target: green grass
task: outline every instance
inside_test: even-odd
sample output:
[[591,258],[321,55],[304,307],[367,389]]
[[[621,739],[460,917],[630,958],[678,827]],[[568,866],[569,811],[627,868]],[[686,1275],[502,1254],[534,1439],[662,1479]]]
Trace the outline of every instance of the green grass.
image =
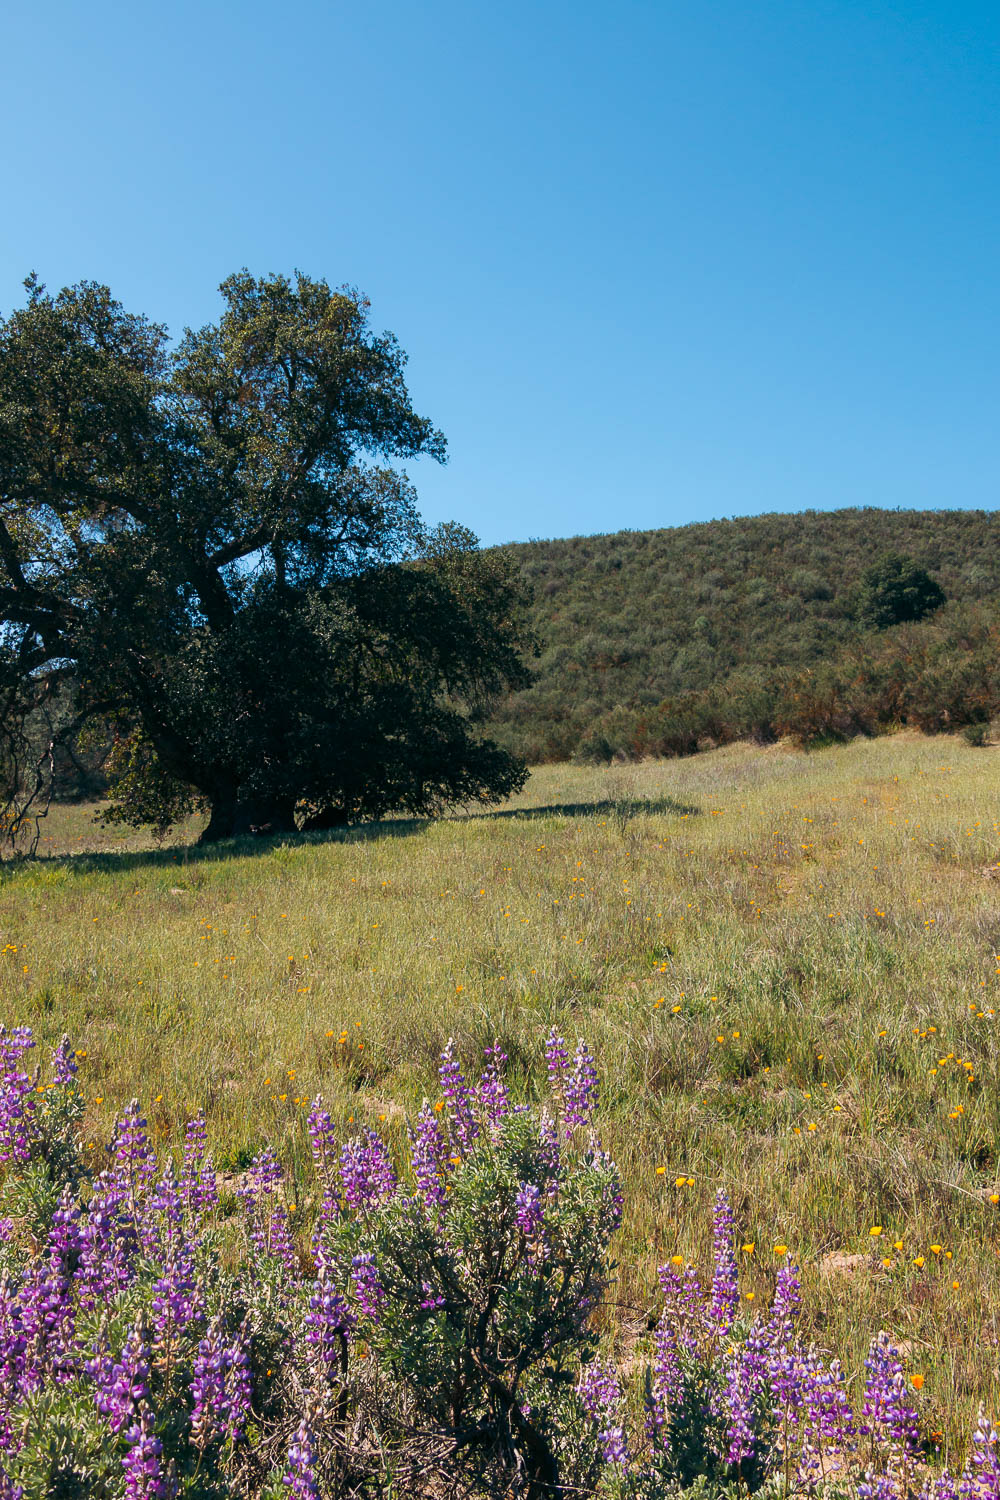
[[86,1138],[99,1154],[121,1106],[138,1094],[160,1139],[174,1141],[185,1117],[204,1106],[220,1161],[237,1170],[264,1139],[274,1139],[294,1168],[303,1162],[305,1105],[320,1090],[341,1123],[367,1121],[398,1137],[423,1095],[437,1099],[436,1056],[451,1033],[469,1065],[496,1036],[508,1052],[517,1092],[531,1096],[542,1088],[544,1036],[552,1025],[590,1040],[604,1083],[601,1132],[625,1173],[628,1208],[619,1244],[621,1340],[635,1336],[653,1299],[652,1269],[669,1254],[706,1262],[713,1192],[728,1187],[746,1243],[746,1290],[766,1299],[782,1242],[802,1265],[810,1328],[856,1372],[871,1334],[882,1326],[904,1341],[930,1426],[959,1439],[980,1399],[997,1406],[1000,1207],[988,1200],[998,1190],[1000,881],[985,873],[998,856],[998,751],[902,736],[804,754],[735,746],[693,759],[603,771],[549,765],[502,813],[380,826],[332,838],[195,850],[182,843],[158,850],[93,828],[86,809],[57,808],[45,828],[47,858],[3,874],[0,896],[0,1012],[51,1042],[67,1030],[85,1051]]

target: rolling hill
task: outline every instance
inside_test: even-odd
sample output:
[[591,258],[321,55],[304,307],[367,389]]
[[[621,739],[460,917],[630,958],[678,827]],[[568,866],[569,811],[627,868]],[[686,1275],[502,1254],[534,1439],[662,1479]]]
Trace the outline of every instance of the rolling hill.
[[[929,730],[989,718],[1000,709],[1000,696],[989,665],[1000,652],[995,635],[1000,574],[1000,513],[968,510],[894,511],[867,508],[722,520],[676,528],[516,544],[510,549],[533,596],[529,614],[540,648],[534,685],[499,704],[489,727],[498,739],[534,760],[559,759],[580,752],[690,750],[699,743],[747,735],[848,733],[910,720]],[[875,634],[862,632],[853,618],[854,596],[865,568],[887,551],[911,557],[940,581],[949,603],[929,620]],[[795,704],[819,691],[835,697],[824,723],[804,722]]]

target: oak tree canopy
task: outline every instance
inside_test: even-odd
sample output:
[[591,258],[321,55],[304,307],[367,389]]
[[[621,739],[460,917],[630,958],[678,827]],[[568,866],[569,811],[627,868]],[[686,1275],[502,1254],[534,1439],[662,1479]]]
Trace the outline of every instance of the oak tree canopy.
[[172,344],[164,327],[125,310],[105,286],[85,282],[53,294],[29,277],[26,304],[0,322],[0,755],[10,821],[43,785],[45,754],[35,756],[40,712],[68,739],[95,722],[113,735],[114,816],[165,826],[198,802],[208,807],[207,840],[265,827],[321,826],[396,810],[421,813],[456,800],[496,801],[523,783],[524,766],[478,734],[476,723],[497,693],[525,682],[520,586],[504,553],[481,554],[471,533],[452,524],[426,531],[400,459],[446,457],[444,436],[412,408],[404,378],[405,356],[392,334],[373,332],[365,298],[302,275],[257,278],[242,270],[222,284],[223,316]]

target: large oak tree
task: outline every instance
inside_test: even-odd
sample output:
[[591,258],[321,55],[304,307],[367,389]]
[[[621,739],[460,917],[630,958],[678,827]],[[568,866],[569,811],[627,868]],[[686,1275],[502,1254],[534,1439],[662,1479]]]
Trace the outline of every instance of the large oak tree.
[[25,752],[44,707],[60,704],[59,733],[69,739],[90,721],[111,727],[118,816],[165,825],[197,801],[207,806],[209,840],[263,827],[319,826],[394,810],[427,811],[453,800],[496,800],[523,783],[524,766],[476,734],[476,720],[498,691],[524,683],[519,584],[503,554],[481,554],[471,534],[453,524],[425,533],[409,480],[392,460],[445,455],[443,435],[413,410],[404,379],[405,356],[393,336],[372,331],[365,299],[300,275],[258,279],[243,271],[222,284],[223,317],[171,346],[165,328],[124,310],[104,286],[85,283],[52,295],[30,278],[26,304],[0,323],[0,722],[11,811],[45,780],[40,770],[25,778]]

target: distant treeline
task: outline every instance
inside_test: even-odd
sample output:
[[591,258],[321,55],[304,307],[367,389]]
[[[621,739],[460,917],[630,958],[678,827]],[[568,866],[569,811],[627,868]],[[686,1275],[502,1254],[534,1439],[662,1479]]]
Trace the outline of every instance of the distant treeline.
[[[916,512],[849,509],[836,512],[762,516],[672,529],[523,544],[510,548],[533,595],[532,622],[540,648],[534,685],[503,700],[488,727],[503,744],[533,760],[687,754],[707,745],[738,738],[771,739],[790,735],[804,744],[909,725],[931,732],[987,722],[1000,712],[1000,513],[979,511]],[[888,553],[913,561],[939,584],[946,602],[919,622],[877,627],[864,600],[865,576]]]

